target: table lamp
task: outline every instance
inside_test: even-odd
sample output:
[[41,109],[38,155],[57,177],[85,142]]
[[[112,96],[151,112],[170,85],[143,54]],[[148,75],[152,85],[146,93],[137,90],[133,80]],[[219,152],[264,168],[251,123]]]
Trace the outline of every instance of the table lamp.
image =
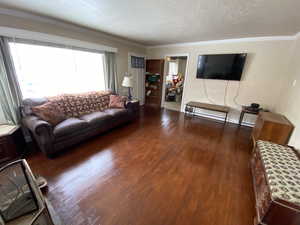
[[131,89],[133,86],[132,77],[131,77],[126,73],[123,79],[122,84],[123,87],[127,87],[128,89],[128,100],[132,100]]

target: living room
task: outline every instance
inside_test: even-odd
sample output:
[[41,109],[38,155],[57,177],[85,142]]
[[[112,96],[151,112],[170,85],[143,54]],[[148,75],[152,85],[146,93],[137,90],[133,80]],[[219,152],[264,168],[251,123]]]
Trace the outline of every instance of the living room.
[[[76,1],[71,3],[63,1],[39,2],[34,1],[2,0],[0,4],[0,36],[1,40],[0,75],[0,93],[1,97],[0,114],[0,168],[0,224],[106,224],[198,224],[289,225],[300,224],[300,184],[299,129],[300,117],[298,111],[299,86],[300,30],[299,16],[300,2],[291,1],[209,1],[205,0],[185,2],[179,1],[147,2],[131,1]],[[201,59],[206,59],[206,66],[216,57],[224,57],[224,62],[231,56],[244,58],[237,67],[242,68],[237,77],[215,78],[201,72]],[[24,172],[23,183],[26,194],[31,193],[32,204],[27,209],[15,207],[17,198],[11,195],[20,182],[20,171]],[[184,57],[187,61],[184,70],[170,75],[168,63]],[[167,93],[171,93],[165,86],[168,80],[174,86],[176,109],[166,106]],[[20,222],[24,218],[29,221]]]

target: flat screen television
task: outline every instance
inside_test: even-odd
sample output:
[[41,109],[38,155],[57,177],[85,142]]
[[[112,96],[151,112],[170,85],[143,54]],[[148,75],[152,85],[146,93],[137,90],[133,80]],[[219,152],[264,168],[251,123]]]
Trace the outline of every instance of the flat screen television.
[[204,79],[209,79],[230,80],[234,80],[238,81],[242,79],[241,78],[245,62],[247,56],[246,52],[241,54],[227,54],[205,55],[199,55],[198,59],[197,70],[197,78]]

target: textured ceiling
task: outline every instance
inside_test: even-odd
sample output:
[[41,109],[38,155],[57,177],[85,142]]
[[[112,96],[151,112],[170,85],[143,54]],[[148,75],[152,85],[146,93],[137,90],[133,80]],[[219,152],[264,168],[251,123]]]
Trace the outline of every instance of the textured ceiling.
[[39,15],[43,15],[115,35],[147,45],[152,45],[199,41],[249,37],[281,35],[291,35],[300,31],[300,0],[0,0],[0,7],[7,7],[20,10],[28,11]]

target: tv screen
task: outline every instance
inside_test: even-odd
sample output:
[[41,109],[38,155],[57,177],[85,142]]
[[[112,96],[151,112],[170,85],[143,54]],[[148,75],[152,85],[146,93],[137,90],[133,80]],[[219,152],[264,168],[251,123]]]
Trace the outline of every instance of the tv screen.
[[246,58],[247,54],[242,53],[244,54],[229,54],[207,55],[199,55],[198,59],[197,70],[197,78],[208,79],[232,80],[241,80],[241,78]]

